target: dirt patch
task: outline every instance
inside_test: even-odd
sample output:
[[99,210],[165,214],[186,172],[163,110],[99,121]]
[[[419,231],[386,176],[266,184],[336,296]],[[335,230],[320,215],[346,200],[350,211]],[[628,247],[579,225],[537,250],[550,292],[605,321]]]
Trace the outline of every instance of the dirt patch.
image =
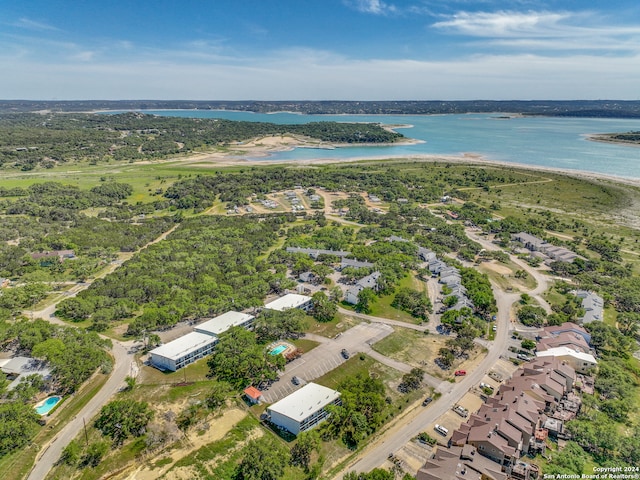
[[[133,472],[127,474],[118,478],[129,480],[154,480],[166,474],[165,478],[172,480],[189,480],[197,477],[196,471],[192,466],[182,467],[168,472],[176,462],[196,451],[205,445],[212,443],[221,439],[239,422],[246,417],[247,413],[239,409],[235,408],[224,412],[224,414],[210,422],[210,428],[201,435],[191,434],[188,442],[183,440],[181,448],[171,450],[169,454],[165,452],[160,452],[153,458],[148,459],[147,464],[138,468]],[[162,466],[160,469],[156,469],[149,465],[162,458],[168,457],[172,459],[171,463]]]
[[513,271],[508,267],[507,266],[492,262],[486,262],[482,264],[482,266],[487,269],[495,272],[501,275],[509,275],[513,274]]
[[425,335],[421,332],[407,329],[397,329],[393,334],[375,344],[374,349],[380,353],[393,359],[424,370],[428,374],[443,379],[452,378],[454,370],[463,369],[471,370],[481,362],[484,356],[481,352],[480,347],[476,346],[473,351],[469,352],[469,358],[465,360],[457,358],[449,370],[443,370],[435,363],[439,350],[446,346],[446,341],[451,337],[444,335]]

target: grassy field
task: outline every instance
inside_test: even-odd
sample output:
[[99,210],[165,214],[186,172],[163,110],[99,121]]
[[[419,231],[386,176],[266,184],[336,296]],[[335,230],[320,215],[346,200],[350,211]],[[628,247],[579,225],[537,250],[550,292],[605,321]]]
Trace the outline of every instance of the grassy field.
[[[374,350],[384,355],[415,367],[423,369],[427,373],[433,376],[443,379],[451,378],[453,371],[463,364],[462,360],[458,359],[449,370],[445,371],[436,365],[434,361],[437,358],[439,349],[445,346],[445,342],[449,337],[441,335],[427,335],[424,333],[409,329],[401,328],[396,328],[395,332],[373,345]],[[472,352],[469,358],[475,358]]]
[[[396,320],[414,324],[421,324],[423,320],[414,317],[403,311],[395,308],[390,304],[394,301],[395,294],[379,296],[371,306],[371,310],[370,315],[378,317]],[[424,292],[427,292],[427,284],[416,277],[414,272],[412,272],[403,278],[399,283],[396,289],[403,288],[408,288]]]
[[338,334],[344,332],[360,322],[347,314],[337,313],[334,319],[329,322],[319,322],[312,318],[306,331],[307,332],[323,336],[329,338],[333,338]]
[[528,291],[534,289],[538,284],[530,274],[525,278],[515,278],[515,272],[521,268],[512,262],[503,263],[493,262],[482,262],[477,268],[481,273],[486,273],[493,282],[505,291],[509,288],[516,291]]

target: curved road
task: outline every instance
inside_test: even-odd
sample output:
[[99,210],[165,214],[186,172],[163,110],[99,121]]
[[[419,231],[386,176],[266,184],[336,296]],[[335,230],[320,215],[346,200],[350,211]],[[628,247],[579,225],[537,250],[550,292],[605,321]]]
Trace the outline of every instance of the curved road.
[[113,371],[105,384],[99,391],[85,406],[78,415],[71,420],[49,444],[44,446],[36,459],[35,464],[27,478],[31,480],[41,480],[45,478],[51,468],[59,459],[63,449],[83,430],[83,422],[89,422],[109,400],[124,384],[125,377],[132,374],[134,359],[133,355],[132,342],[125,344],[115,342],[112,350],[115,360]]
[[[49,443],[44,445],[36,458],[35,463],[27,478],[29,480],[41,480],[45,478],[51,468],[59,459],[63,449],[76,437],[83,427],[83,422],[90,421],[118,390],[124,386],[124,381],[127,376],[136,376],[137,368],[134,357],[135,352],[134,341],[124,342],[115,341],[111,352],[114,358],[113,369],[106,383],[82,409]],[[58,303],[64,299],[73,297],[90,286],[92,282],[84,282],[73,287],[54,303],[38,311],[29,311],[25,313],[33,318],[41,318],[55,324],[70,326],[54,315]],[[165,239],[179,225],[174,225],[172,228],[136,251],[136,253],[153,244]],[[95,278],[100,278],[112,272],[121,266],[123,261],[113,262]],[[124,258],[131,258],[131,253]]]
[[[520,299],[520,293],[505,293],[492,282],[492,286],[498,309],[496,337],[488,350],[488,354],[476,368],[454,384],[442,383],[440,389],[442,396],[427,409],[416,409],[377,437],[362,453],[335,477],[340,478],[349,471],[368,472],[384,463],[390,453],[395,452],[443,415],[473,387],[479,383],[507,349],[511,323],[510,312],[513,304]],[[510,255],[512,261],[533,276],[537,282],[536,288],[530,291],[530,295],[534,296],[546,310],[550,310],[549,304],[540,297],[547,288],[548,284],[546,276],[515,257]],[[467,232],[471,238],[488,250],[499,250],[497,246],[471,232]],[[402,324],[401,326],[418,330],[426,330],[425,326]],[[357,314],[361,318],[386,323],[383,319]],[[389,322],[394,324],[403,322]]]
[[[551,307],[541,295],[548,287],[548,277],[525,262],[510,253],[509,257],[512,262],[520,267],[534,278],[537,284],[535,288],[527,293],[536,299],[545,310],[548,313],[552,313]],[[465,229],[465,231],[467,236],[472,240],[480,244],[485,249],[491,251],[502,251],[502,249],[485,238],[477,235],[474,231],[469,228]]]
[[[495,339],[487,355],[476,368],[460,381],[443,388],[442,395],[438,400],[425,409],[416,409],[399,423],[383,433],[368,447],[364,450],[360,457],[339,474],[336,478],[342,478],[342,475],[350,471],[367,472],[381,465],[387,458],[389,453],[397,451],[418,434],[425,430],[425,426],[434,422],[454,405],[468,390],[477,385],[498,360],[502,352],[506,350],[509,336],[509,327],[510,321],[509,314],[512,304],[520,298],[518,293],[505,294],[501,292],[496,297],[498,309],[497,321],[498,327]],[[499,292],[494,286],[495,294]]]

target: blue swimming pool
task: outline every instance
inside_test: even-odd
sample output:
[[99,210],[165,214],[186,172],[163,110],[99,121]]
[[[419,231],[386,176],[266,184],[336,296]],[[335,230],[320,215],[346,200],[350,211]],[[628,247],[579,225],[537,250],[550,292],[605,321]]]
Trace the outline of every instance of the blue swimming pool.
[[50,412],[53,407],[61,400],[61,396],[55,396],[47,398],[41,405],[35,407],[37,413],[41,415],[45,415]]
[[272,350],[271,349],[270,355],[277,355],[281,353],[288,348],[287,347],[286,345],[279,345]]

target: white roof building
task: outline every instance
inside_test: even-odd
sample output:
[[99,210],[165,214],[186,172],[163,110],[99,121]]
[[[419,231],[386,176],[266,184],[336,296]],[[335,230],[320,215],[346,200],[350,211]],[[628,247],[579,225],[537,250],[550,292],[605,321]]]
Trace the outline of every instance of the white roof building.
[[564,346],[552,348],[540,352],[536,352],[536,357],[540,358],[545,357],[554,357],[564,361],[572,367],[577,372],[584,373],[597,365],[597,359],[592,355]]
[[299,308],[306,311],[310,309],[313,305],[313,299],[304,295],[300,295],[296,293],[289,293],[282,297],[278,298],[273,301],[266,304],[264,308],[271,310],[276,310],[279,312],[293,308]]
[[234,311],[230,311],[211,319],[210,319],[195,327],[194,330],[197,332],[215,336],[218,336],[226,331],[231,327],[238,326],[249,328],[255,318],[254,316],[244,313]]
[[267,408],[267,412],[270,416],[270,421],[274,424],[296,435],[301,432],[312,428],[328,417],[329,413],[325,409],[326,406],[332,404],[340,404],[340,393],[329,388],[313,383],[308,383],[303,387]]
[[199,359],[211,353],[218,340],[217,336],[198,332],[191,332],[166,344],[160,346],[150,351],[150,361],[157,369],[174,371]]
[[25,376],[35,374],[39,375],[45,379],[49,378],[51,371],[46,362],[27,357],[18,356],[13,358],[0,359],[0,371],[4,373],[12,382],[7,386],[7,390],[11,390],[20,383],[21,379]]

